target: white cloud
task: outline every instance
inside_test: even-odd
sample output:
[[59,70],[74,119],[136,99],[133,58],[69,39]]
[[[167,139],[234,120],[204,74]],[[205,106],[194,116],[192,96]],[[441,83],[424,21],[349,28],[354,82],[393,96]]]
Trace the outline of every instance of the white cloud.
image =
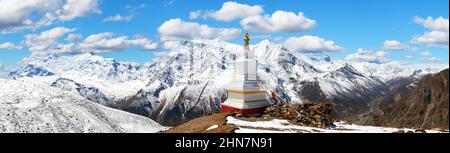
[[167,49],[174,48],[181,46],[181,42],[179,41],[164,41],[163,43],[163,47]]
[[189,18],[192,19],[196,19],[202,16],[202,11],[200,10],[195,10],[197,11],[193,11],[189,13]]
[[148,50],[152,50],[157,49],[158,46],[157,43],[153,42],[147,38],[143,36],[139,35],[137,35],[132,38],[134,39],[127,40],[127,43],[132,46],[141,46],[142,48],[143,49]]
[[138,5],[127,5],[123,8],[127,9],[131,12],[135,12],[140,9],[142,9],[148,6],[145,4],[140,4]]
[[233,39],[239,36],[241,32],[239,29],[233,28],[214,28],[204,24],[200,24],[193,22],[185,22],[178,18],[174,19],[171,19],[163,23],[158,29],[159,34],[162,41],[175,40],[190,40],[197,37],[207,39],[215,39],[215,38],[224,40],[228,40]]
[[90,52],[99,53],[104,52],[119,51],[127,49],[132,46],[141,46],[142,48],[143,49],[148,50],[152,50],[157,48],[157,44],[153,42],[142,36],[137,36],[134,38],[130,39],[126,36],[112,37],[113,33],[109,32],[105,32],[105,33],[94,34],[89,36],[80,43],[79,46],[83,52],[89,51]]
[[[34,0],[22,1],[4,0],[0,0],[0,29],[1,33],[8,33],[17,31],[24,28],[32,28],[39,27],[43,25],[50,24],[48,23],[52,21],[47,21],[46,17],[45,17],[41,16],[51,11],[55,10],[60,6],[60,2],[57,0]],[[30,18],[32,14],[38,15],[37,14],[41,15],[40,19],[31,20]]]
[[421,61],[430,62],[437,62],[441,61],[441,59],[437,57],[432,57],[432,53],[428,51],[423,51],[425,52],[421,52],[420,56],[421,55],[420,59]]
[[313,53],[330,52],[346,50],[344,48],[338,45],[333,41],[324,39],[316,36],[312,36],[306,35],[307,36],[297,37],[291,37],[284,41],[283,46],[293,51],[308,53]]
[[448,47],[449,43],[449,20],[442,17],[439,17],[435,19],[431,18],[433,17],[428,17],[425,19],[419,17],[415,17],[415,23],[419,24],[428,29],[429,31],[426,32],[422,35],[415,35],[411,41],[413,43],[418,43],[432,45],[430,46],[436,45],[440,45]]
[[404,57],[407,59],[414,59],[415,57],[411,55],[405,55]]
[[441,61],[441,59],[436,57],[432,57],[428,59],[429,61],[436,62]]
[[100,9],[97,7],[99,0],[67,0],[67,1],[60,10],[62,12],[57,14],[59,14],[58,19],[61,19],[59,20],[63,21],[71,20],[77,17],[82,17],[88,14],[89,13],[101,13]]
[[426,52],[422,52],[421,55],[422,56],[431,56],[433,54],[428,51],[424,51]]
[[55,28],[45,31],[44,31],[39,34],[31,34],[25,35],[25,44],[30,47],[29,50],[33,52],[39,52],[46,51],[50,48],[52,48],[58,45],[57,39],[58,39],[67,33],[75,31],[75,29],[71,29],[63,27],[55,27]]
[[32,34],[26,35],[24,41],[27,46],[29,46],[29,50],[35,54],[62,53],[81,53],[86,52],[99,53],[125,50],[133,46],[137,46],[144,50],[152,50],[157,48],[157,43],[153,42],[147,38],[141,35],[137,35],[130,39],[128,36],[122,36],[114,37],[114,34],[111,32],[107,32],[89,35],[89,36],[82,40],[82,36],[78,34],[68,34],[67,38],[65,39],[68,43],[57,41],[67,33],[75,31],[75,29],[71,29],[63,27],[58,27],[42,32],[39,34]]
[[10,49],[8,50],[12,49],[16,49],[19,50],[23,48],[22,46],[14,44],[15,43],[7,42],[3,42],[5,43],[0,43],[0,49]]
[[422,43],[432,45],[437,45],[435,44],[446,46],[448,47],[449,39],[449,34],[448,32],[436,31],[430,31],[432,32],[427,32],[420,36],[414,36],[412,42],[415,43]]
[[382,63],[387,62],[387,58],[386,60],[387,53],[383,51],[372,51],[366,50],[362,48],[358,48],[356,52],[352,54],[347,55],[346,59],[350,61],[363,62],[378,63]]
[[316,25],[316,21],[308,18],[301,12],[297,14],[292,12],[280,11],[281,10],[274,12],[271,16],[265,15],[257,15],[248,17],[242,20],[240,23],[244,29],[256,32],[274,33],[275,32],[292,33],[305,32],[311,30]]
[[78,17],[82,17],[92,12],[99,13],[100,11],[97,7],[99,0],[31,0],[22,1],[4,0],[0,0],[0,33],[12,33],[17,32],[24,29],[36,29],[40,27],[50,25],[56,21],[66,21],[71,20]]
[[252,38],[261,39],[268,39],[272,38],[272,35],[268,34],[256,34],[251,36]]
[[420,24],[426,28],[435,31],[449,31],[449,20],[442,17],[437,17],[439,18],[434,19],[431,17],[430,16],[425,19],[415,16],[417,17],[414,18],[415,22],[415,23]]
[[213,18],[217,20],[224,21],[232,21],[236,19],[239,19],[251,16],[260,14],[264,12],[262,6],[259,5],[255,5],[251,6],[246,4],[242,4],[235,2],[228,1],[228,2],[223,3],[222,7],[219,10],[215,11],[203,11],[199,10],[191,12],[190,13],[190,17],[191,19],[195,19],[201,17],[205,19],[208,18]]
[[273,40],[277,42],[280,42],[286,39],[283,37],[277,36],[279,37],[274,37]]
[[441,61],[441,59],[437,57],[421,57],[420,60],[426,62],[437,62]]
[[404,44],[396,40],[385,40],[383,46],[383,50],[408,50],[409,48],[410,47],[406,44]]
[[113,16],[109,16],[102,20],[105,22],[112,22],[125,21],[129,21],[135,16],[133,15],[123,16],[119,14],[117,14]]
[[64,40],[71,42],[78,41],[82,39],[82,35],[78,34],[68,34],[67,38]]
[[432,53],[428,51],[423,51],[425,52],[421,52],[420,56],[421,55],[420,59],[421,61],[432,62],[437,62],[441,61],[441,59],[437,57],[432,57]]
[[105,32],[105,33],[94,34],[89,36],[80,43],[80,47],[91,52],[108,52],[112,50],[123,50],[127,48],[128,48],[128,44],[126,42],[127,38],[128,37],[124,36],[113,38],[112,39],[113,33],[109,32]]
[[169,6],[173,4],[174,2],[174,0],[164,0],[164,6]]

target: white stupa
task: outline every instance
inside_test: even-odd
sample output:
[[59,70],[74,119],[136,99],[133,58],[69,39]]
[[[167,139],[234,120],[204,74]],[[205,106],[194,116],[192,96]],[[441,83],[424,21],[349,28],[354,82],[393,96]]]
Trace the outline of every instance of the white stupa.
[[256,114],[264,112],[265,108],[270,105],[266,98],[266,91],[262,89],[261,85],[263,84],[263,81],[259,79],[257,72],[258,63],[249,47],[249,36],[247,32],[244,39],[245,43],[243,54],[242,57],[236,60],[235,64],[236,70],[232,82],[224,86],[228,93],[228,98],[222,105],[222,112],[236,112],[242,114]]

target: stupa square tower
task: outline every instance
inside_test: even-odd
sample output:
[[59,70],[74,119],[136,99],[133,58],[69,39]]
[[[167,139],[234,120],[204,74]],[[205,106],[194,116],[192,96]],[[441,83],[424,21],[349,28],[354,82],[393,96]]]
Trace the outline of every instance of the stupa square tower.
[[234,77],[231,83],[225,85],[225,89],[227,90],[228,96],[227,100],[222,104],[222,112],[234,112],[247,115],[250,114],[256,114],[263,113],[266,107],[270,105],[266,98],[266,92],[261,86],[264,82],[258,77],[257,70],[258,63],[249,47],[249,37],[247,32],[244,39],[245,41],[244,51],[242,57],[236,60],[235,65],[236,69],[235,72]]

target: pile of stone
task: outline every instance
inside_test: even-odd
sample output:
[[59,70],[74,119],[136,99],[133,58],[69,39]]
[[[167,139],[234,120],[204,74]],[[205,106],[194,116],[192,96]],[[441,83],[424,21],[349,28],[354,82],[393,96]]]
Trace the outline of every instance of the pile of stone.
[[332,105],[327,103],[308,103],[304,104],[292,104],[294,105],[286,104],[282,104],[274,105],[267,107],[265,111],[263,116],[269,117],[276,118],[286,119],[295,124],[324,128],[329,127],[333,125],[334,120],[332,116]]

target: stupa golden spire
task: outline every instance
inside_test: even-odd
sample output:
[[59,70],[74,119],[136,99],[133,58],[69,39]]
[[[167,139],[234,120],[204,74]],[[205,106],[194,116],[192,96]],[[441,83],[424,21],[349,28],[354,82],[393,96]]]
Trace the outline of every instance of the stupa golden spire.
[[248,32],[246,33],[245,34],[244,40],[245,42],[244,49],[245,51],[249,51],[250,50],[249,47],[249,41],[250,41]]

